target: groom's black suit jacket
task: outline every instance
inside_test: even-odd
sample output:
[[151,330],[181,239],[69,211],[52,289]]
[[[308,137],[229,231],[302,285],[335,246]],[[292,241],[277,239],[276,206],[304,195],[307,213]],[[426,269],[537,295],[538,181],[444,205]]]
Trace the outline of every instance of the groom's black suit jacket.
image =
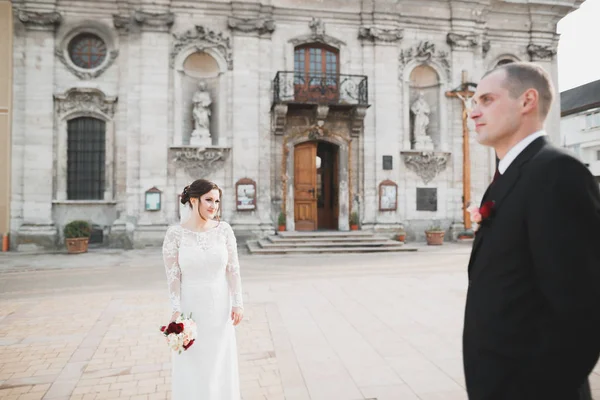
[[483,201],[495,201],[493,216],[482,224],[476,234],[468,269],[469,283],[466,305],[463,338],[463,354],[466,382],[470,400],[564,400],[577,399],[577,390],[585,382],[600,355],[600,195],[598,184],[587,168],[575,158],[549,144],[544,136],[533,141],[488,188]]

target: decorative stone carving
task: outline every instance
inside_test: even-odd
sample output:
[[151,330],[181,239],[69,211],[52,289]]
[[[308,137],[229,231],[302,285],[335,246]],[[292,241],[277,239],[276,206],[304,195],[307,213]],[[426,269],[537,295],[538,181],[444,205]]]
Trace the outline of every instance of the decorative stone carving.
[[61,117],[73,112],[91,112],[104,114],[112,118],[114,115],[117,98],[105,96],[103,92],[97,89],[87,88],[74,88],[69,90],[62,95],[54,95],[56,113]]
[[358,106],[354,107],[351,115],[351,128],[350,132],[352,137],[358,137],[362,131],[365,117],[367,112],[367,106]]
[[323,121],[326,119],[329,112],[329,106],[325,105],[317,105],[317,106],[315,110],[315,118],[317,122],[319,121]]
[[328,35],[325,32],[325,25],[323,21],[319,18],[313,18],[309,23],[309,27],[312,33],[307,35],[303,35],[292,39],[289,41],[295,46],[308,43],[314,43],[314,42],[326,44],[338,48],[346,43]]
[[273,110],[273,115],[274,135],[283,135],[286,122],[286,118],[288,110],[288,104],[275,104]]
[[133,19],[129,16],[122,16],[114,13],[113,18],[113,23],[114,27],[118,30],[120,34],[124,34],[128,32],[129,32],[131,26],[132,20]]
[[136,10],[133,15],[133,21],[142,27],[142,29],[150,31],[156,31],[165,32],[169,31],[171,27],[174,23],[174,14],[170,12],[164,13],[151,13],[140,10]]
[[24,10],[19,10],[17,14],[18,18],[28,29],[43,30],[53,30],[62,23],[62,15],[58,12],[36,12]]
[[550,45],[544,46],[531,43],[527,47],[527,51],[530,57],[531,61],[552,60],[556,53],[556,49]]
[[486,57],[488,53],[491,48],[491,41],[487,39],[484,39],[482,42],[482,51],[483,57]]
[[209,48],[215,48],[221,53],[227,62],[229,71],[233,69],[233,59],[230,38],[226,37],[221,33],[217,33],[202,26],[196,24],[195,28],[189,30],[179,35],[173,33],[174,41],[174,45],[170,55],[171,66],[174,66],[174,61],[179,52],[193,44],[198,51],[204,51]]
[[325,25],[323,21],[319,18],[314,18],[314,16],[310,22],[309,21],[309,26],[312,32],[313,36],[323,38],[325,35]]
[[171,158],[177,168],[182,168],[192,177],[206,176],[218,169],[223,167],[223,163],[228,158],[230,148],[208,148],[186,147],[172,147],[171,150],[172,156]]
[[440,50],[436,51],[435,44],[428,41],[422,41],[416,46],[412,48],[401,50],[399,57],[400,75],[401,75],[406,65],[413,59],[421,63],[428,64],[435,60],[441,64],[444,68],[448,79],[451,79],[451,70],[448,53]]
[[411,152],[406,151],[401,153],[402,158],[405,165],[419,176],[423,181],[426,184],[432,180],[438,174],[446,168],[450,154],[430,151],[424,152],[415,151]]
[[87,80],[95,78],[99,76],[107,70],[115,61],[119,54],[119,50],[113,50],[109,51],[107,59],[99,68],[91,70],[84,70],[76,68],[71,61],[67,59],[68,55],[66,49],[57,47],[55,50],[55,55],[65,66],[69,71],[81,79],[85,79]]
[[265,18],[261,18],[245,19],[233,17],[228,18],[228,25],[231,30],[246,33],[251,33],[255,32],[260,35],[267,34],[271,34],[275,29],[275,24],[274,20]]
[[372,27],[359,27],[359,33],[358,38],[365,40],[374,41],[372,42],[378,41],[386,43],[392,43],[397,42],[403,39],[404,33],[403,29],[383,29]]
[[467,50],[477,46],[478,44],[477,36],[473,34],[469,35],[463,35],[450,32],[447,35],[447,43],[454,49],[460,49]]

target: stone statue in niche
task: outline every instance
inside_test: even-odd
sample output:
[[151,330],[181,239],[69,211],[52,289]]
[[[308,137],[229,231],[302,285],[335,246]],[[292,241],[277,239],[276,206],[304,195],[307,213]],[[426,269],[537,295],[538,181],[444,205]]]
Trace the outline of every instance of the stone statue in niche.
[[206,82],[202,81],[198,83],[198,89],[194,94],[192,100],[193,106],[194,129],[191,135],[190,141],[190,145],[195,146],[210,146],[212,143],[210,133],[210,119],[211,113],[210,106],[212,102],[209,92],[208,93]]
[[411,111],[414,116],[414,127],[413,132],[415,149],[420,149],[433,150],[433,143],[431,137],[427,135],[427,128],[430,122],[429,117],[431,110],[429,105],[424,98],[424,93],[420,91],[418,97],[411,107]]

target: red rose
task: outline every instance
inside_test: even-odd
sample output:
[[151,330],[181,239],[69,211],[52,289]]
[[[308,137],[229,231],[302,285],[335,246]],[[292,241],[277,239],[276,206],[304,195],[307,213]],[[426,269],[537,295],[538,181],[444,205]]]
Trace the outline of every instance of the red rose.
[[178,334],[184,331],[184,327],[183,323],[179,323],[171,322],[168,326],[166,332],[168,334],[169,334],[173,333]]
[[184,350],[186,350],[190,347],[191,347],[195,340],[193,338],[192,341],[191,339],[187,345],[183,345]]
[[479,211],[481,215],[482,219],[489,219],[492,214],[494,208],[495,202],[493,201],[487,201],[480,207]]

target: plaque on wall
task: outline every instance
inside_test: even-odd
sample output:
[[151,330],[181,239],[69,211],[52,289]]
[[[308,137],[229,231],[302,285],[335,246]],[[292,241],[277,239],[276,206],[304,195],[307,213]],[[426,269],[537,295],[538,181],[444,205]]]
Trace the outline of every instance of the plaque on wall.
[[392,170],[393,168],[393,157],[389,155],[384,155],[383,158],[383,170]]
[[397,209],[397,184],[390,180],[386,180],[381,182],[379,186],[379,211],[392,211]]
[[243,211],[256,210],[256,182],[248,178],[244,178],[239,180],[236,184],[236,206],[237,210]]
[[159,211],[161,208],[161,192],[157,187],[152,187],[145,192],[145,211]]
[[417,188],[417,211],[437,211],[437,188]]

